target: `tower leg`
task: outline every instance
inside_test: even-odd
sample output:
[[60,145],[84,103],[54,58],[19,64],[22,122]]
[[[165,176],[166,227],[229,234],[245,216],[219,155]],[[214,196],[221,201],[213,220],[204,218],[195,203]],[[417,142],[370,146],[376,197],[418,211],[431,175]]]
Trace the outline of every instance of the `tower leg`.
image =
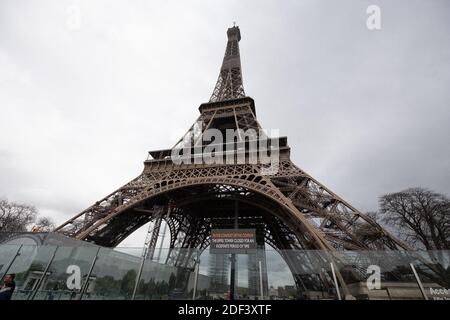
[[156,209],[153,225],[153,227],[151,223],[146,237],[143,255],[144,255],[146,259],[151,259],[152,261],[155,250],[160,230],[162,220],[163,212],[163,208]]

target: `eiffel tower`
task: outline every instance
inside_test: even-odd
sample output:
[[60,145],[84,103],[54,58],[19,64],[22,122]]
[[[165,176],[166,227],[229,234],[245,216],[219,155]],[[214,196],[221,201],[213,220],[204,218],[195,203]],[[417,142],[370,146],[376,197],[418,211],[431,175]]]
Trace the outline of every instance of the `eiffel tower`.
[[[140,227],[149,222],[154,223],[154,230],[148,245],[151,250],[155,248],[162,220],[166,223],[170,231],[170,251],[167,258],[168,264],[192,267],[194,258],[181,255],[182,249],[194,248],[203,250],[209,246],[211,230],[217,228],[252,228],[256,230],[258,244],[267,245],[280,252],[291,270],[295,270],[298,261],[283,252],[299,250],[320,250],[329,251],[352,250],[387,250],[406,249],[405,245],[385,230],[371,218],[358,210],[292,162],[286,137],[269,138],[258,133],[256,139],[268,141],[271,151],[276,151],[279,158],[276,172],[267,171],[268,165],[261,161],[251,162],[247,151],[239,161],[220,163],[203,163],[196,160],[205,147],[202,143],[198,146],[199,137],[209,129],[214,129],[224,132],[228,129],[259,132],[262,128],[257,119],[254,100],[244,93],[239,46],[241,36],[239,27],[233,26],[226,31],[228,39],[220,73],[209,102],[200,105],[198,119],[172,149],[150,151],[142,173],[137,177],[62,224],[55,231],[76,239],[91,242],[101,246],[114,247]],[[189,158],[191,162],[176,164],[173,158],[173,152],[187,141],[197,146]],[[301,287],[303,280],[295,276],[296,286]],[[242,142],[242,137],[238,136],[236,140]],[[340,275],[338,280],[345,286]],[[235,152],[238,144],[233,144]]]

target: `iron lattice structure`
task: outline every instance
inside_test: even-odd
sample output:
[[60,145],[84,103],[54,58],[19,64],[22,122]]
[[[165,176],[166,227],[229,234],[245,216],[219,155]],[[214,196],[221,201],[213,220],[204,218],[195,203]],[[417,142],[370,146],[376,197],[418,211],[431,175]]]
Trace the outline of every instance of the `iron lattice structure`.
[[[211,229],[233,227],[233,209],[235,202],[239,202],[239,228],[256,228],[258,244],[267,244],[279,251],[292,271],[299,268],[295,255],[283,253],[290,249],[356,250],[407,249],[404,245],[368,216],[355,208],[292,162],[286,137],[276,138],[279,152],[279,168],[275,174],[266,174],[267,165],[262,163],[207,164],[203,163],[175,164],[171,158],[171,149],[151,151],[140,175],[64,223],[55,230],[71,237],[109,247],[116,246],[130,234],[149,221],[155,221],[158,227],[164,219],[170,230],[170,252],[167,257],[167,263],[180,266],[193,267],[195,259],[189,253],[189,248],[205,249],[209,245]],[[228,40],[225,55],[218,80],[209,102],[199,105],[200,116],[187,133],[195,141],[206,129],[213,128],[223,131],[227,129],[262,129],[257,119],[254,100],[244,94],[239,49],[240,31],[237,26],[227,30]],[[305,279],[298,276],[295,280],[299,288],[304,287]],[[174,147],[178,147],[185,142],[183,137]],[[156,239],[150,241],[151,247],[156,245]]]
[[228,38],[225,55],[223,61],[219,76],[211,97],[209,102],[214,102],[226,100],[234,98],[241,98],[245,97],[245,92],[244,92],[240,58],[239,45],[238,43],[241,38],[239,27],[232,27],[234,28],[229,28],[227,32]]

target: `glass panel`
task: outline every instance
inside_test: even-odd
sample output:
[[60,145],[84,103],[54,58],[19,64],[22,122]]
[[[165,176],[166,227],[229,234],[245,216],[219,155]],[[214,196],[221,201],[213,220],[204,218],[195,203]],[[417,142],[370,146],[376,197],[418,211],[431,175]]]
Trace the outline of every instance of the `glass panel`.
[[323,299],[337,299],[338,297],[331,267],[331,255],[327,252],[311,250],[309,251],[291,250],[282,251],[282,255],[290,268],[296,284],[296,287],[290,289],[288,292],[284,293],[284,298],[293,299],[306,299],[310,300]]
[[56,249],[56,246],[23,246],[20,251],[20,255],[15,260],[10,269],[9,273],[13,273],[17,276],[15,278],[16,288],[11,299],[20,300],[31,299],[34,291],[38,288],[40,282],[44,275],[45,268],[46,268]]
[[[35,299],[42,300],[66,300],[79,299],[81,291],[86,281],[90,268],[99,249],[98,247],[80,246],[82,247],[59,247],[51,264],[48,270],[47,275],[41,285],[39,290],[36,294]],[[87,286],[86,293],[91,292],[92,288]]]
[[422,295],[412,270],[410,264],[416,259],[413,252],[399,251],[345,251],[334,254],[338,268],[346,284],[348,290],[347,295],[347,299],[371,299],[394,300],[417,299],[423,299]]
[[[297,298],[297,292],[294,277],[287,263],[284,259],[285,253],[276,251],[272,249],[266,251],[265,255],[266,257],[266,269],[264,269],[264,264],[261,262],[263,273],[263,286],[264,298],[266,299],[285,300]],[[258,289],[257,291],[260,296],[261,289],[260,288],[261,284],[259,278],[259,265],[258,268]],[[267,280],[267,286],[265,283]]]
[[0,245],[0,278],[6,272],[12,261],[16,255],[20,247],[20,245]]
[[450,251],[446,250],[436,251],[422,251],[416,253],[417,259],[413,263],[419,278],[420,279],[426,295],[429,300],[450,300]]
[[[214,272],[211,267],[216,255],[209,254],[209,248],[200,253],[200,262],[198,270],[197,286],[196,291],[196,300],[212,300],[215,294],[219,294],[225,295],[229,291],[222,288],[218,290],[217,283],[228,283],[229,270],[226,265],[219,263],[223,269],[219,274],[217,279],[216,285],[213,286],[213,279],[212,275]],[[220,261],[225,261],[226,257],[221,257],[223,258],[219,258]],[[194,280],[193,282],[192,282],[194,287]],[[193,274],[195,275],[195,271]]]
[[211,254],[208,248],[203,251],[200,257],[199,280],[198,282],[197,299],[218,300],[228,300],[230,297],[231,258],[229,254]]
[[117,250],[106,248],[100,248],[92,273],[90,277],[88,286],[89,290],[88,289],[81,299],[90,299],[97,300],[106,299],[110,300],[117,299],[131,299],[136,279],[140,264],[140,254],[143,249],[131,248],[124,248]]
[[174,287],[176,274],[177,272],[176,268],[171,268],[162,264],[149,260],[145,260],[145,262],[137,290],[136,294],[135,299],[140,300],[167,300],[170,292]]
[[[160,254],[153,255],[152,259],[147,258],[144,262],[140,279],[135,298],[136,299],[166,300],[170,299],[174,300],[191,299],[193,294],[194,282],[194,275],[195,259],[197,255],[197,250],[178,250],[175,255],[173,252],[169,254],[170,249],[163,249]],[[168,255],[172,255],[173,259],[167,259]]]
[[[235,292],[234,299],[239,300],[243,300],[250,299],[250,297],[258,297],[258,269],[257,256],[255,252],[250,254],[242,254],[230,255],[229,258],[231,262],[234,257],[235,261]],[[231,271],[231,264],[230,266],[230,273]]]

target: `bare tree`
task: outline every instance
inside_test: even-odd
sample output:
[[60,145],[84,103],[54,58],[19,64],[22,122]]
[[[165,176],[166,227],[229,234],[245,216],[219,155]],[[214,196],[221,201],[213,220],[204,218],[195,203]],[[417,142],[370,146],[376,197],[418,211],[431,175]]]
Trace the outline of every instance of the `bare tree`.
[[23,232],[30,231],[32,225],[35,231],[44,232],[50,232],[56,227],[52,219],[48,217],[38,217],[38,212],[34,206],[12,202],[4,199],[0,199],[0,232]]
[[0,202],[0,231],[5,232],[22,232],[27,231],[28,226],[36,220],[37,214],[35,207],[23,204],[12,202],[2,199]]
[[37,221],[35,226],[39,232],[49,232],[55,229],[55,225],[54,220],[48,217],[40,217]]
[[411,188],[400,192],[383,195],[379,201],[381,217],[381,222],[385,224],[395,231],[402,239],[414,247],[430,250],[446,250],[450,249],[450,199],[443,195],[423,188]]

